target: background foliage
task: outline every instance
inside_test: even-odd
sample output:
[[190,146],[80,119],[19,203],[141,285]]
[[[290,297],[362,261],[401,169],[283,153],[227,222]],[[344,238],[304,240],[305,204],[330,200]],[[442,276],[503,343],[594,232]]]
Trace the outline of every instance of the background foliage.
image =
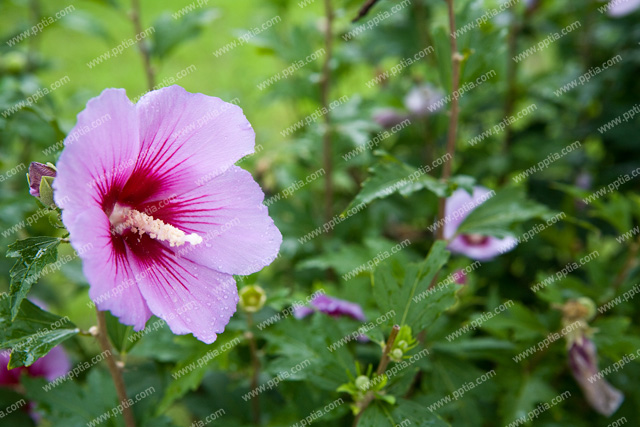
[[[198,6],[177,20],[172,14],[193,3],[186,1],[142,1],[142,25],[156,30],[147,41],[157,82],[177,83],[188,90],[237,101],[256,130],[259,153],[239,163],[261,183],[268,199],[301,180],[306,185],[268,207],[284,238],[279,259],[261,272],[238,280],[239,286],[257,283],[267,291],[267,304],[252,319],[261,365],[259,383],[266,383],[306,359],[314,363],[259,396],[263,425],[293,425],[341,396],[349,404],[351,395],[335,391],[356,375],[356,366],[378,366],[382,342],[395,322],[409,324],[420,343],[409,354],[428,348],[430,353],[390,380],[385,392],[396,397],[395,405],[377,399],[364,413],[360,426],[394,425],[408,419],[415,425],[505,425],[568,389],[572,397],[539,415],[534,425],[603,426],[623,416],[632,425],[640,423],[639,365],[634,361],[606,378],[627,396],[624,405],[608,420],[591,410],[570,373],[564,339],[517,364],[512,358],[563,327],[556,305],[586,295],[599,306],[631,290],[638,280],[638,238],[615,239],[637,226],[640,214],[637,179],[587,205],[580,200],[640,166],[637,117],[602,133],[599,128],[638,103],[640,62],[638,13],[615,19],[597,10],[602,2],[542,2],[531,12],[521,3],[458,38],[458,49],[464,57],[460,82],[470,82],[494,68],[496,76],[463,96],[452,185],[444,186],[428,176],[399,192],[378,192],[444,153],[449,107],[423,117],[347,162],[340,156],[372,139],[382,128],[372,117],[383,107],[405,111],[404,98],[414,86],[428,83],[444,94],[451,92],[446,4],[438,0],[417,0],[352,39],[341,37],[358,26],[349,22],[360,10],[361,1],[333,0],[335,12],[330,99],[349,98],[332,112],[334,214],[366,199],[367,208],[305,244],[298,239],[323,224],[324,179],[306,180],[322,166],[323,119],[283,136],[282,131],[322,106],[320,83],[324,56],[262,90],[257,85],[324,46],[325,11],[320,0],[302,7],[295,1],[218,1]],[[15,262],[39,263],[29,248],[8,245],[31,236],[63,236],[53,214],[14,228],[39,210],[23,178],[30,161],[55,162],[60,151],[43,151],[64,138],[88,100],[108,87],[123,87],[132,99],[146,92],[145,74],[137,45],[90,69],[87,63],[135,34],[128,15],[130,5],[118,0],[75,1],[75,11],[19,43],[0,45],[0,110],[4,111],[66,75],[70,81],[30,106],[0,119],[0,242],[10,257],[0,259],[0,287],[9,292],[13,275],[30,273],[12,268]],[[252,369],[247,315],[239,310],[217,342],[208,347],[190,336],[174,336],[165,326],[149,332],[130,346],[116,322],[111,322],[111,341],[126,357],[125,378],[130,395],[153,386],[156,392],[133,408],[141,426],[188,426],[223,407],[226,414],[212,425],[251,425],[251,405],[241,397],[250,390]],[[519,236],[559,211],[568,217],[470,273],[466,283],[422,304],[412,303],[408,285],[424,292],[441,263],[440,279],[473,262],[462,255],[448,255],[427,228],[437,217],[437,198],[457,186],[468,187],[475,181],[502,194],[466,225],[468,231]],[[46,302],[50,311],[73,322],[21,351],[20,361],[40,356],[61,340],[75,367],[100,353],[92,338],[76,335],[96,323],[78,258],[33,283],[30,296]],[[118,403],[105,364],[97,364],[51,392],[42,392],[43,378],[24,378],[20,390],[1,389],[0,409],[24,396],[36,403],[44,425],[81,426]],[[317,290],[361,305],[370,321],[393,309],[398,315],[369,331],[370,342],[353,341],[334,352],[326,347],[357,329],[362,322],[317,314],[301,320],[289,317],[261,330],[254,326]],[[637,300],[630,299],[599,315],[592,321],[602,368],[639,349]],[[8,40],[70,4],[64,0],[1,0],[0,17],[3,40]],[[14,297],[1,300],[2,345],[10,347],[17,322],[52,315]],[[499,4],[489,0],[455,0],[458,29]],[[511,125],[510,133],[493,135],[472,146],[468,141],[534,102],[538,109]],[[560,97],[553,91],[619,53],[624,60]],[[510,58],[577,20],[581,27],[517,64]],[[449,342],[447,335],[509,300],[515,304],[477,329]],[[436,51],[371,88],[367,82],[429,45]],[[496,376],[433,412],[427,407],[492,369]],[[407,238],[411,244],[376,267],[349,279],[346,274]],[[581,147],[518,183],[513,177],[578,140]],[[596,250],[598,257],[536,293],[530,287]],[[241,342],[209,363],[175,379],[175,374],[213,349],[238,338]],[[224,55],[212,53],[275,16],[282,20]],[[313,422],[317,425],[350,425],[354,417],[346,403]],[[33,422],[24,410],[0,419],[2,425],[29,425]],[[52,246],[46,257],[71,256],[71,248],[54,240],[37,243]],[[381,0],[361,23],[399,3]],[[194,70],[177,79],[180,72],[194,65]],[[115,417],[104,425],[122,425]],[[438,179],[439,168],[428,174]]]

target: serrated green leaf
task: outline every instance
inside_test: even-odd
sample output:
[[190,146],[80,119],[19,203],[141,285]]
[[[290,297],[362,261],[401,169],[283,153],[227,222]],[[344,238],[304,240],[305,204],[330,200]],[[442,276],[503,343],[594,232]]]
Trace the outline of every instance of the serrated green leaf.
[[402,271],[397,272],[393,271],[392,264],[388,262],[381,264],[376,270],[374,277],[374,296],[378,305],[383,312],[395,311],[394,322],[400,325],[409,325],[414,331],[420,331],[427,327],[444,311],[455,303],[455,293],[460,286],[453,284],[429,290],[432,280],[448,259],[450,254],[445,248],[447,243],[443,241],[436,241],[432,247],[424,262],[417,264],[409,264],[401,267]]
[[513,236],[513,226],[517,224],[533,218],[547,219],[551,217],[553,212],[545,206],[527,199],[523,189],[516,187],[510,187],[495,193],[495,195],[473,209],[457,229],[457,234],[477,234],[490,235],[498,237]]
[[451,193],[448,189],[448,185],[440,181],[421,170],[408,165],[390,156],[386,156],[378,163],[370,168],[371,176],[363,182],[361,190],[355,198],[345,210],[345,212],[353,207],[363,203],[367,204],[377,199],[382,199],[396,193],[406,196],[423,189],[427,189],[440,197],[445,197]]
[[411,426],[428,427],[445,427],[450,425],[437,415],[429,411],[425,406],[403,399],[397,399],[396,405],[392,406],[385,403],[376,402],[366,409],[359,423],[360,426],[373,427],[389,427],[401,425],[407,420],[411,421]]
[[[173,402],[185,395],[188,391],[195,390],[200,384],[206,372],[210,370],[212,366],[211,362],[232,350],[234,346],[240,342],[240,337],[227,333],[219,336],[213,345],[206,345],[202,344],[199,351],[192,352],[191,356],[177,364],[172,373],[173,380],[168,386],[160,403],[158,404],[156,413],[159,415],[169,408]],[[228,345],[232,346],[226,350],[222,350]]]
[[22,302],[27,296],[33,284],[39,277],[42,271],[45,266],[56,261],[57,257],[57,248],[61,241],[59,238],[51,237],[33,237],[15,242],[8,247],[7,257],[15,257],[19,258],[13,267],[10,272],[11,281],[10,292],[11,320],[15,319]]
[[79,330],[67,317],[63,318],[54,314],[44,311],[34,304],[27,300],[23,301],[16,318],[12,322],[10,311],[10,303],[7,299],[0,301],[0,348],[12,348],[9,365],[10,370],[20,366],[28,366],[47,354],[55,346],[77,334]]

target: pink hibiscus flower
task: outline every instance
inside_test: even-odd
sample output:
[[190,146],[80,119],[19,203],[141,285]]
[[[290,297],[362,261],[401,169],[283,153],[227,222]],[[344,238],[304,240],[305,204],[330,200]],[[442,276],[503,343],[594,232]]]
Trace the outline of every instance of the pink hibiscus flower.
[[[497,237],[474,234],[461,234],[453,238],[447,247],[453,252],[463,254],[472,259],[483,261],[492,259],[497,256],[514,248],[518,242],[514,237],[497,238]],[[444,235],[445,239],[451,239],[456,233],[459,226],[470,213],[478,206],[485,201],[487,196],[491,191],[484,187],[476,186],[471,196],[465,189],[458,189],[446,200],[445,211],[445,218],[453,218],[444,224]]]
[[[283,238],[262,204],[264,194],[249,173],[234,165],[236,161],[253,152],[255,133],[239,107],[202,94],[191,94],[176,85],[145,94],[137,104],[133,104],[122,89],[108,89],[87,103],[70,135],[76,135],[76,129],[92,129],[66,145],[57,165],[57,176],[53,184],[56,202],[63,210],[63,221],[69,232],[72,246],[79,252],[90,288],[89,295],[100,310],[109,310],[123,322],[140,331],[152,314],[162,318],[176,334],[192,333],[200,340],[211,344],[222,331],[237,308],[238,294],[233,274],[244,275],[258,271],[274,261]],[[102,119],[107,114],[111,117],[107,122]]]

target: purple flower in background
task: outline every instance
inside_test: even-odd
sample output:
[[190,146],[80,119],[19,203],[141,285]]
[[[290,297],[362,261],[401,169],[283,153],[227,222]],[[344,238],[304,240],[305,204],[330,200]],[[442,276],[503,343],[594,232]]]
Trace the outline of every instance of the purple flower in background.
[[71,244],[83,260],[83,270],[90,285],[89,295],[100,310],[109,310],[123,322],[140,331],[152,314],[164,319],[175,334],[193,333],[200,340],[211,344],[222,331],[237,308],[238,294],[233,274],[244,275],[258,271],[274,261],[283,238],[262,203],[264,194],[251,175],[233,163],[254,151],[255,133],[239,107],[202,94],[190,94],[177,85],[146,93],[136,105],[128,99],[123,89],[108,89],[87,103],[86,109],[78,115],[76,128],[81,129],[109,113],[111,119],[80,138],[78,142],[66,146],[57,165],[58,173],[53,185],[57,204],[63,209],[63,221],[69,232]]
[[612,415],[620,406],[624,399],[624,395],[602,378],[593,378],[598,372],[598,365],[596,348],[593,342],[589,339],[585,337],[581,337],[572,342],[569,352],[569,363],[573,376],[578,383],[591,407],[599,413],[606,416]]
[[612,0],[607,5],[608,9],[607,12],[610,16],[615,17],[621,17],[629,14],[640,8],[640,0]]
[[441,109],[443,105],[442,101],[444,97],[442,93],[429,84],[413,87],[404,99],[405,107],[414,115],[420,117],[425,117]]
[[359,304],[331,297],[323,294],[315,297],[310,303],[312,307],[302,306],[298,306],[294,308],[294,316],[297,318],[303,318],[311,314],[316,310],[327,314],[333,317],[347,316],[360,321],[365,321],[366,318],[360,305]]
[[20,383],[20,377],[23,371],[26,371],[27,375],[34,377],[44,377],[50,382],[61,376],[65,375],[70,371],[71,365],[68,357],[62,346],[56,346],[51,351],[28,367],[20,367],[9,370],[7,367],[10,359],[10,350],[0,350],[0,386],[14,386]]
[[[448,247],[452,252],[463,254],[473,259],[482,261],[489,260],[497,256],[514,248],[518,241],[512,237],[499,238],[495,237],[476,234],[460,234],[451,240]],[[465,189],[458,189],[447,199],[445,207],[445,217],[447,220],[444,225],[444,237],[449,240],[455,235],[458,228],[465,218],[476,207],[489,198],[490,190],[480,186],[476,186],[471,196]]]
[[379,125],[384,128],[390,128],[394,126],[399,124],[408,118],[407,114],[395,109],[389,108],[386,108],[375,111],[373,114],[373,120]]

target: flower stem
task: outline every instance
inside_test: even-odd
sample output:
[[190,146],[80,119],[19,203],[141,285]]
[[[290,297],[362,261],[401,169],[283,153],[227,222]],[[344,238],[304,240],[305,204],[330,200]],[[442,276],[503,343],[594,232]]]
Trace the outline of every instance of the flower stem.
[[[150,52],[148,45],[145,40],[141,40],[138,44],[139,51],[142,57],[147,80],[148,90],[151,91],[155,86],[155,74],[151,64]],[[131,18],[137,36],[143,32],[140,16],[140,0],[132,0],[132,5]]]
[[[400,325],[394,325],[386,343],[381,360],[376,371],[377,376],[383,375],[390,360],[389,355],[400,329]],[[364,399],[359,403],[360,410],[352,425],[353,427],[357,426],[363,413],[369,405],[374,400],[375,396],[374,391],[368,391]]]
[[120,368],[116,365],[115,357],[112,350],[107,333],[106,321],[104,313],[96,308],[98,328],[96,336],[98,342],[103,352],[108,352],[107,355],[106,362],[116,389],[119,402],[123,409],[123,412],[122,412],[126,427],[135,427],[135,420],[130,407],[127,402],[128,401],[125,384],[122,375]]
[[[460,71],[460,62],[462,58],[457,49],[457,41],[455,35],[456,27],[455,23],[454,0],[447,0],[448,13],[449,17],[451,57],[452,71],[452,92],[454,95],[451,104],[446,151],[449,156],[443,167],[442,180],[446,182],[450,177],[452,170],[452,165],[454,158],[459,112],[458,96],[455,95],[459,89]],[[439,198],[438,209],[438,216],[441,221],[445,216],[445,204],[446,198]],[[444,227],[438,227],[437,239],[444,239]]]
[[[251,389],[253,390],[257,389],[260,369],[261,365],[258,357],[258,353],[256,341],[253,332],[251,331],[253,323],[252,314],[247,312],[247,323],[248,329],[246,334],[249,344],[252,366]],[[260,425],[260,409],[259,396],[257,395],[252,398],[252,410],[253,420],[255,425]]]
[[326,113],[324,116],[324,121],[325,127],[323,135],[323,164],[325,172],[325,219],[328,223],[333,217],[333,190],[332,171],[333,167],[332,160],[331,121],[329,109],[329,99],[331,84],[331,75],[330,64],[332,57],[332,47],[333,25],[334,14],[331,2],[331,0],[324,0],[326,18],[325,39],[325,56],[322,69],[321,88],[321,102],[323,109]]

